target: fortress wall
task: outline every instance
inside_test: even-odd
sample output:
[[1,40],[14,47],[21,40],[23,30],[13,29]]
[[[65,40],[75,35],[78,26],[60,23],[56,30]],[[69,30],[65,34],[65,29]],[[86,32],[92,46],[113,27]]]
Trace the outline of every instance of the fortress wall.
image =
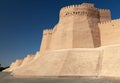
[[25,68],[26,65],[33,61],[35,56],[33,55],[29,55],[22,60],[17,60],[10,65],[11,66],[2,72],[10,72],[14,71],[14,70],[22,67],[23,65]]
[[[101,46],[100,37],[100,31],[98,25],[98,24],[100,21],[99,16],[99,12],[97,10],[93,9],[94,10],[89,10],[88,16],[87,19],[89,26],[88,26],[90,29],[91,35],[92,33],[92,38],[94,47],[98,47]],[[87,42],[86,41],[86,43],[87,43]]]
[[60,72],[60,75],[58,76],[97,76],[99,70],[98,69],[99,65],[98,64],[100,54],[100,50],[96,50],[95,48],[95,50],[91,49],[92,50],[86,49],[72,49],[74,50],[70,50],[69,49],[68,54],[65,60],[62,68]]
[[116,77],[120,77],[120,63],[119,65],[120,61],[120,45],[115,45],[117,46],[106,46],[104,49],[103,47],[104,51],[102,61],[102,69],[100,75],[101,76],[107,76]]
[[100,22],[109,21],[111,20],[111,13],[109,9],[96,9],[99,11],[100,21]]
[[14,67],[15,62],[11,62],[13,63],[10,65],[10,68]]
[[65,49],[61,50],[47,51],[45,55],[40,57],[28,64],[20,67],[14,67],[14,71],[12,71],[14,76],[20,76],[24,77],[25,76],[29,77],[34,76],[34,77],[45,76],[96,76],[103,76],[116,77],[120,77],[120,65],[117,63],[120,63],[120,58],[119,54],[120,54],[119,48],[120,50],[120,45],[115,45],[113,46],[106,46],[98,48],[83,48]]
[[83,14],[80,13],[80,15],[77,11],[78,11],[77,9],[75,10],[76,12],[75,11],[74,18],[73,35],[74,35],[73,39],[74,43],[73,41],[73,47],[76,48],[84,48],[99,47],[100,45],[100,34],[99,34],[100,32],[98,26],[98,22],[100,22],[99,17],[99,12],[94,8],[89,8],[91,9],[84,7],[86,8],[79,9],[81,10]]
[[[64,27],[63,30],[66,31],[65,36],[64,36],[63,40],[65,38],[67,38],[65,42],[64,40],[64,43],[61,44],[64,44],[65,48],[78,48],[82,47],[82,48],[86,47],[90,48],[88,47],[96,47],[100,46],[100,40],[99,29],[97,24],[98,24],[99,21],[100,23],[99,17],[99,13],[97,9],[93,7],[95,6],[92,4],[83,3],[82,5],[73,5],[62,8],[60,12],[60,21],[58,24],[58,25],[62,25],[57,28],[62,27]],[[70,41],[67,42],[67,40],[68,40]],[[61,28],[61,32],[62,30],[62,28]],[[60,39],[59,43],[61,41]],[[88,42],[89,40],[89,44]],[[60,23],[62,23],[60,24],[59,23]],[[70,31],[72,32],[69,32]],[[72,37],[74,38],[71,38]],[[71,45],[73,46],[70,46]]]
[[[98,22],[100,21],[98,18],[94,17],[93,18],[91,17],[86,18],[88,19],[89,26],[91,34],[92,34],[92,38],[94,47],[100,47],[101,45],[101,41],[100,30],[98,26]],[[87,41],[86,42],[87,44]]]
[[[63,52],[56,52],[50,53],[52,52],[45,52],[47,53],[43,56],[41,56],[35,60],[30,64],[29,64],[26,66],[20,67],[22,68],[17,69],[12,72],[13,75],[16,76],[22,75],[23,77],[26,76],[58,76],[59,72],[61,69],[61,67],[64,62],[64,60],[66,56],[67,52],[65,51],[61,51]],[[25,69],[23,70],[20,69]]]
[[11,64],[10,69],[10,71],[14,71],[12,70],[19,68],[22,64],[23,60],[16,60],[15,62]]
[[34,57],[34,59],[35,59],[39,58],[40,54],[40,51],[37,51]]
[[27,55],[27,57],[25,57],[21,65],[22,66],[29,64],[33,59],[34,61],[34,55]]
[[[94,8],[94,6],[95,5],[91,4],[84,3],[80,5],[73,5],[62,8],[60,12],[60,19],[57,25],[53,28],[53,32],[52,35],[48,35],[50,36],[49,39],[47,37],[49,36],[44,36],[42,42],[43,43],[41,47],[41,53],[44,53],[45,51],[45,49],[54,50],[59,49],[72,48],[76,48],[93,47],[97,47],[101,46],[100,31],[98,27],[98,23],[101,21],[111,20],[110,11],[105,9],[98,9]],[[47,45],[46,43],[48,40],[50,42],[47,42],[51,44]],[[89,40],[89,44],[88,42]]]
[[92,39],[91,29],[89,28],[89,24],[87,18],[87,16],[83,16],[85,15],[81,16],[74,16],[74,20],[73,33],[73,48],[79,48],[90,47],[94,47],[93,38]]
[[[28,57],[23,60],[25,61],[17,61],[11,65],[11,68],[13,68],[12,73],[15,76],[19,76],[23,77],[26,76],[31,77],[31,76],[35,77],[44,76],[73,76],[111,76],[116,77],[116,76],[120,77],[120,65],[117,63],[120,63],[120,50],[119,52],[120,46],[120,38],[118,37],[120,34],[120,20],[112,20],[111,22],[110,11],[108,10],[98,9],[94,8],[94,5],[92,4],[83,3],[82,5],[74,5],[65,7],[61,9],[60,14],[60,19],[58,23],[53,29],[54,30],[45,30],[43,33],[43,38],[42,40],[40,52],[37,52],[34,59]],[[29,60],[33,60],[31,62],[26,65],[26,64]],[[44,54],[44,57],[39,55]],[[23,66],[20,65],[23,63]],[[99,48],[94,48],[97,47]]]
[[53,31],[54,29],[54,31],[51,38],[50,49],[51,50],[63,49],[68,48],[72,48],[73,33],[72,31],[73,25],[73,16],[66,16],[68,17],[61,18],[59,22],[56,27],[54,27]]
[[48,51],[50,43],[52,34],[52,29],[47,29],[43,31],[42,43],[41,44],[40,50],[40,54],[44,54],[47,49]]
[[117,63],[120,63],[120,58],[119,54],[120,54],[119,48],[120,50],[120,45],[114,45],[112,46],[105,46],[98,48],[83,48],[65,49],[61,50],[47,51],[45,55],[40,57],[28,64],[17,68],[14,68],[14,72],[13,70],[12,73],[14,76],[22,77],[26,76],[29,77],[34,76],[32,77],[49,76],[96,76],[94,77],[98,76],[120,77],[120,65]]
[[15,62],[12,62],[9,68],[6,69],[1,72],[12,72],[12,68],[14,67]]
[[98,9],[94,8],[94,4],[90,4],[84,3],[80,5],[72,5],[61,8],[60,13],[59,17],[60,15],[60,19],[66,17],[64,16],[69,16],[74,14],[78,14],[81,15],[82,13],[82,15],[88,12],[88,10],[96,10]]
[[100,54],[100,50],[96,49],[81,49],[77,48],[79,49],[69,49],[57,50],[45,52],[47,53],[44,56],[40,56],[40,58],[38,58],[31,63],[26,66],[19,68],[13,71],[13,75],[16,76],[22,76],[22,77],[26,76],[30,77],[28,76],[35,76],[33,77],[42,76],[97,76],[98,72],[98,66],[99,68],[98,62]]
[[22,64],[23,60],[16,60],[13,66],[11,67],[18,67]]
[[120,20],[118,19],[119,20],[114,20],[106,22],[103,22],[99,24],[100,31],[101,37],[101,46],[108,45],[116,44],[120,44],[120,37],[118,37],[120,34]]

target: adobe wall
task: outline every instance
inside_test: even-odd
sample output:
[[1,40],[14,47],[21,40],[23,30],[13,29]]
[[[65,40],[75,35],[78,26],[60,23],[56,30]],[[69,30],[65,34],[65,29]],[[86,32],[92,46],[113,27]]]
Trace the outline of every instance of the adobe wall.
[[33,55],[26,55],[28,56],[24,58],[22,63],[20,67],[28,64],[33,60],[35,56]]
[[[95,14],[99,12],[99,16],[100,22],[108,21],[111,20],[111,13],[109,9],[104,9],[96,8],[95,9],[94,4],[86,3],[82,3],[84,4],[76,5],[72,5],[61,8],[60,15],[60,17],[65,17],[67,15],[71,15],[73,13],[77,13],[81,14],[79,13],[84,14],[86,12],[91,11],[91,15],[89,14],[91,16],[97,15],[98,14]],[[80,11],[75,11],[76,9]],[[97,12],[95,12],[96,9]],[[86,11],[86,9],[87,9],[87,10]]]
[[120,55],[119,57],[120,51],[120,43],[119,45],[103,46],[99,48],[82,48],[66,49],[50,51],[47,51],[44,56],[40,56],[39,58],[33,60],[32,62],[18,68],[15,68],[12,72],[12,73],[14,76],[23,77],[43,77],[52,76],[50,77],[59,76],[57,77],[64,76],[89,76],[100,77],[98,76],[105,77],[120,77],[120,64],[117,63],[120,63]]
[[72,48],[89,48],[100,47],[101,45],[101,38],[100,31],[98,25],[99,21],[100,22],[111,20],[111,18],[110,11],[106,9],[98,9],[94,7],[94,4],[82,3],[84,4],[78,5],[73,5],[64,7],[60,10],[59,21],[52,30],[44,30],[43,32],[43,36],[40,51],[41,54],[43,54],[46,52],[44,51],[51,50],[63,49]]
[[41,56],[35,60],[31,63],[25,66],[23,66],[13,71],[12,74],[15,76],[21,76],[23,77],[28,76],[26,77],[32,76],[36,77],[43,76],[97,76],[98,74],[99,69],[98,71],[99,64],[98,66],[99,62],[98,64],[99,59],[100,51],[99,49],[81,49],[77,48],[79,49],[69,49],[57,50],[45,52],[47,53],[43,56]]
[[99,23],[100,32],[101,36],[101,46],[109,45],[120,44],[120,36],[119,38],[120,32],[120,20],[118,19],[119,20],[114,20],[105,22]]
[[45,51],[49,49],[49,45],[51,41],[52,31],[52,29],[47,29],[43,31],[42,41],[41,42],[40,53],[42,56],[45,52]]
[[[50,50],[54,50],[68,48],[72,48],[72,44],[73,40],[72,42],[73,38],[73,31],[72,33],[73,29],[72,31],[73,23],[72,19],[73,21],[73,16],[69,16],[71,17],[64,17],[66,18],[62,19],[62,21],[60,21],[54,28],[56,29],[53,29],[53,33],[51,38],[50,49]],[[69,21],[70,22],[67,21],[68,19]]]
[[73,48],[88,48],[99,47],[101,45],[100,42],[100,38],[99,29],[97,23],[100,22],[99,16],[99,12],[98,9],[94,8],[94,5],[92,4],[85,4],[85,3],[81,5],[75,5],[69,6],[62,8],[60,12],[60,17],[58,18],[60,18],[58,23],[53,29],[53,30],[49,47],[51,51],[52,50],[62,49]]
[[77,49],[69,50],[68,55],[69,56],[67,56],[62,68],[61,69],[60,73],[59,73],[60,75],[58,76],[95,76],[95,78],[98,74],[99,70],[98,71],[99,66],[99,62],[98,64],[99,60],[100,50],[96,49],[88,49],[84,48],[86,49]]
[[101,59],[101,69],[99,75],[99,76],[108,77],[120,77],[120,44],[116,45],[104,46],[102,48],[103,51]]
[[41,54],[40,55],[40,51],[37,51],[35,54],[34,59],[35,59],[39,58]]
[[85,8],[81,8],[80,10],[84,10],[83,12],[83,16],[82,14],[78,14],[79,9],[78,11],[77,8],[75,13],[77,13],[74,17],[73,33],[73,48],[90,48],[99,47],[100,45],[100,36],[99,31],[100,33],[98,26],[98,22],[100,22],[99,17],[99,13],[95,8],[87,9],[87,7],[85,11]]
[[110,21],[111,19],[111,13],[109,9],[98,9],[100,18],[100,22]]
[[[87,76],[103,76],[120,77],[120,54],[120,50],[119,52],[120,46],[120,37],[118,37],[120,34],[120,20],[113,20],[111,21],[110,11],[108,10],[99,9],[95,8],[93,4],[89,4],[83,3],[82,5],[78,5],[68,6],[61,9],[60,14],[60,19],[58,23],[53,29],[54,30],[46,30],[43,32],[43,36],[41,45],[40,52],[37,52],[34,59],[29,63],[18,68],[14,69],[13,73],[11,73],[15,76],[22,76],[20,77],[29,76],[37,76]],[[30,61],[27,59],[26,58],[24,63],[28,63],[26,61]],[[99,47],[97,48],[94,47]],[[40,55],[45,55],[43,56]],[[18,65],[20,64],[15,64]]]
[[27,55],[27,57],[26,57],[22,60],[17,60],[10,65],[11,66],[2,72],[10,72],[14,71],[14,70],[19,68],[23,66],[25,66],[31,62],[33,59],[34,61],[34,57],[36,56],[32,55]]
[[12,62],[9,68],[6,69],[1,72],[12,72],[13,71],[12,67],[13,69],[15,62]]
[[18,68],[22,65],[23,61],[24,60],[17,60],[11,64],[9,70],[9,71],[13,71],[13,70]]

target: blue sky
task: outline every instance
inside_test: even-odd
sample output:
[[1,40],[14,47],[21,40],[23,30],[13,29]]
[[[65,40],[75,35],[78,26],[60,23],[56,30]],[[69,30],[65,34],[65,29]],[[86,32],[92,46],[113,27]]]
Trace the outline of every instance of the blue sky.
[[100,8],[111,9],[112,19],[120,18],[120,0],[0,0],[0,63],[3,66],[11,65],[9,64],[17,59],[21,59],[28,55],[29,54],[33,54],[37,51],[39,51],[42,34],[43,29],[49,28],[53,28],[56,23],[58,22],[59,18],[59,12],[60,8],[68,5],[75,4],[80,4],[83,2],[87,2],[94,3],[96,7]]

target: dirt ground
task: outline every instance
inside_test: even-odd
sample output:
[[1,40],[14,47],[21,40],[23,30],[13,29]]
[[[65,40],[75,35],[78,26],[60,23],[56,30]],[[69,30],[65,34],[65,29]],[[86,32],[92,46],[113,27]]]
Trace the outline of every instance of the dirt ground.
[[12,76],[8,73],[4,73],[0,72],[0,83],[120,83],[120,80],[107,78],[89,78],[91,77],[87,78],[88,77],[84,78],[85,77],[77,78],[16,78]]

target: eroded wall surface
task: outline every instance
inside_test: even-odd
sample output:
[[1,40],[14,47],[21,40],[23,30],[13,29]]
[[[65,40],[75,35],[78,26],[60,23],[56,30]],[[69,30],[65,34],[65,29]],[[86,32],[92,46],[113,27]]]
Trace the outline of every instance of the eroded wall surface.
[[100,76],[107,76],[116,77],[120,77],[120,45],[114,45],[116,46],[112,45],[114,46],[106,46],[104,49],[103,47],[104,51],[102,57],[102,66],[101,64],[102,68],[100,69],[102,69],[100,73]]
[[40,51],[41,54],[43,54],[46,52],[44,51],[51,50],[67,49],[70,48],[91,48],[100,47],[101,45],[101,37],[100,30],[102,29],[99,29],[98,23],[105,21],[110,21],[111,19],[110,10],[104,9],[98,9],[94,7],[94,4],[82,3],[84,4],[78,5],[73,5],[65,7],[64,7],[60,10],[59,21],[55,26],[53,29],[49,30],[44,30],[43,32],[43,36]]
[[120,20],[118,19],[119,20],[114,20],[106,22],[103,22],[99,24],[100,31],[101,37],[101,46],[111,45],[120,44],[120,36],[119,38],[120,34]]
[[[120,77],[120,54],[120,44],[120,36],[119,38],[120,32],[120,20],[111,20],[110,10],[104,9],[98,9],[94,7],[94,4],[82,3],[84,4],[78,5],[74,5],[65,7],[61,9],[60,14],[59,21],[55,26],[53,29],[48,30],[44,30],[43,35],[40,51],[36,53],[35,58],[33,59],[31,58],[32,62],[22,66],[14,70],[12,73],[14,76],[22,76],[20,77],[29,76],[59,76],[107,76]],[[30,60],[29,59],[25,59],[25,62],[22,62],[25,63]]]
[[[98,67],[99,66],[98,63],[100,52],[98,49],[86,49],[88,50],[84,49],[85,50],[81,49],[77,49],[71,50],[73,49],[66,49],[68,50],[63,50],[51,51],[47,52],[44,56],[39,56],[41,57],[36,60],[35,60],[30,64],[26,66],[20,68],[13,71],[13,74],[16,76],[24,76],[22,77],[27,76],[95,76],[97,75]],[[28,72],[29,71],[31,72]]]

